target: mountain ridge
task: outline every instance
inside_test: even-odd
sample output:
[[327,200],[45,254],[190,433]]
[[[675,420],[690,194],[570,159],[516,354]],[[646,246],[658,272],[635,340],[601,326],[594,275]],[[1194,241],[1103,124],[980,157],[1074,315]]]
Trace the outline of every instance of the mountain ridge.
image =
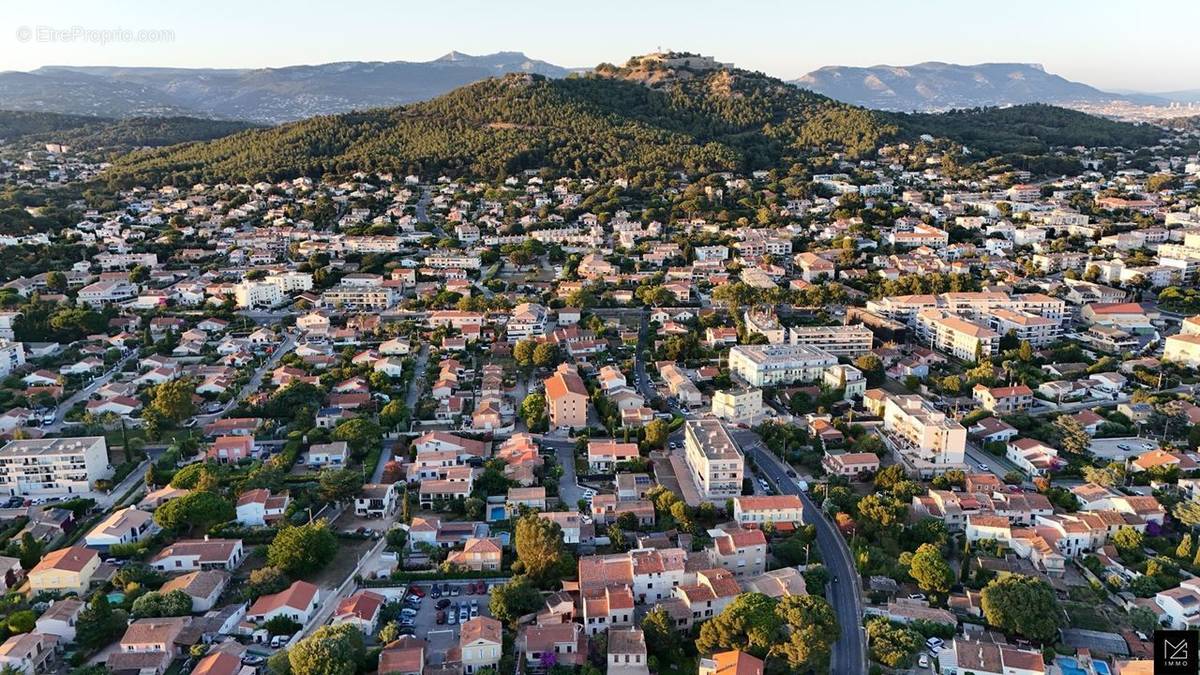
[[120,117],[155,115],[184,115],[275,124],[320,115],[423,101],[484,78],[514,72],[534,73],[551,77],[564,77],[576,71],[514,52],[473,55],[453,51],[431,61],[353,61],[294,65],[275,68],[196,68],[97,66],[47,66],[28,72],[10,71],[0,73],[0,100],[7,109]]
[[984,106],[1019,105],[1029,103],[1065,104],[1069,103],[1119,101],[1143,104],[1166,105],[1168,99],[1144,94],[1120,94],[1109,92],[1048,72],[1041,63],[1003,63],[957,64],[935,60],[904,66],[882,64],[864,67],[844,66],[825,66],[789,82],[848,103],[879,110],[928,112]]

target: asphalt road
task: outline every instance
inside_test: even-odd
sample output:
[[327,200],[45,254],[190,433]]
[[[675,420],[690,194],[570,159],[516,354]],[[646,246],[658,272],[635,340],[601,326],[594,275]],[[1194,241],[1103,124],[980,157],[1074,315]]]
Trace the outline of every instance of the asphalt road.
[[[816,525],[817,545],[823,561],[831,576],[838,578],[838,582],[829,584],[825,596],[834,609],[840,625],[841,636],[833,646],[831,661],[831,673],[866,673],[868,664],[865,632],[862,626],[862,613],[860,579],[856,571],[848,546],[832,524],[822,516],[820,510],[786,473],[787,469],[775,456],[765,450],[755,435],[744,431],[736,435],[745,453],[755,461],[759,474],[765,476],[779,493],[798,495],[803,502],[805,523]],[[741,439],[752,439],[744,444]]]
[[296,345],[294,333],[285,333],[283,340],[270,355],[255,371],[244,387],[239,391],[238,395],[230,399],[219,412],[197,416],[195,427],[201,429],[215,421],[222,418],[242,400],[259,389],[267,372],[274,369],[284,355],[291,351]]
[[88,401],[95,392],[110,381],[119,373],[126,362],[138,356],[139,348],[133,348],[111,367],[98,377],[89,382],[85,387],[61,402],[56,409],[54,422],[41,428],[47,433],[58,433],[66,426],[64,416],[78,403]]

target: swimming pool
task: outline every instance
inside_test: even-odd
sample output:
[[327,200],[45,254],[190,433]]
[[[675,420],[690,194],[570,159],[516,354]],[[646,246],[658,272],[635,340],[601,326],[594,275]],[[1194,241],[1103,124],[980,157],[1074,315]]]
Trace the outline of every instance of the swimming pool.
[[[1087,670],[1081,668],[1075,658],[1067,657],[1059,657],[1056,662],[1063,675],[1090,675]],[[1092,670],[1098,675],[1110,675],[1110,671],[1106,662],[1095,660],[1092,661]]]
[[506,510],[504,505],[495,505],[488,508],[488,522],[493,522],[507,519],[506,518]]

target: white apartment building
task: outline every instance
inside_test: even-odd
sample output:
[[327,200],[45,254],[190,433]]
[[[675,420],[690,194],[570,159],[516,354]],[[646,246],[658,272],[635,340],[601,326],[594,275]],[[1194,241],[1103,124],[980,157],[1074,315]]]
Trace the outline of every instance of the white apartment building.
[[836,356],[854,358],[870,351],[873,346],[873,332],[863,324],[848,325],[791,327],[788,331],[788,341],[794,345],[804,345],[819,348]]
[[0,494],[21,495],[45,493],[79,493],[89,491],[94,483],[108,474],[109,466],[106,442],[103,436],[47,439],[28,439],[11,441],[0,449]]
[[506,326],[506,332],[507,340],[514,343],[522,339],[545,336],[548,311],[545,306],[535,303],[521,303],[513,308]]
[[424,260],[424,264],[435,269],[479,269],[481,266],[481,259],[477,256],[443,254],[441,255],[433,255],[427,256]]
[[280,286],[266,281],[244,281],[234,285],[234,295],[236,303],[239,308],[258,308],[263,307],[267,308],[274,307],[282,303],[285,296]]
[[713,394],[711,405],[712,414],[718,418],[731,423],[738,423],[753,424],[763,415],[762,392],[759,388],[741,388],[740,389],[720,390]]
[[287,271],[268,275],[263,279],[268,283],[278,286],[283,293],[302,292],[311,290],[313,287],[313,278],[311,273],[292,271]]
[[145,267],[152,268],[158,265],[157,255],[153,253],[142,253],[138,254],[132,253],[119,254],[111,253],[102,253],[95,256],[95,261],[103,270],[107,271],[128,269],[140,265]]
[[791,384],[797,382],[814,382],[821,378],[826,367],[837,364],[837,357],[821,348],[804,345],[737,345],[730,349],[728,360],[730,370],[750,385],[759,387]]
[[1061,328],[1059,322],[1034,314],[1002,308],[998,308],[993,311],[988,321],[988,326],[1001,335],[1007,335],[1011,330],[1020,341],[1028,341],[1035,348],[1045,347],[1054,342],[1061,336]]
[[943,473],[948,470],[965,468],[966,429],[956,421],[937,410],[922,397],[914,395],[891,395],[877,388],[866,392],[863,403],[874,414],[883,418],[883,431],[897,452],[902,462],[912,471],[924,477]]
[[744,476],[744,458],[741,451],[726,430],[720,420],[708,418],[685,421],[685,460],[702,499],[711,500],[722,500],[740,495]]
[[321,300],[322,305],[329,307],[334,307],[355,310],[385,310],[395,304],[396,298],[394,289],[390,287],[353,285],[342,284],[323,292]]
[[0,336],[0,378],[6,377],[14,371],[25,364],[25,354],[23,342],[13,342]]
[[1011,295],[1003,292],[985,291],[981,292],[955,292],[939,294],[893,296],[867,302],[867,310],[875,314],[915,326],[919,312],[924,309],[942,309],[965,317],[972,320],[987,320],[996,309],[1006,309],[1039,315],[1061,324],[1067,314],[1065,301],[1038,293]]
[[962,318],[954,314],[936,309],[923,309],[917,315],[917,339],[935,349],[965,361],[974,361],[992,356],[999,350],[1000,334],[984,326]]
[[103,280],[88,285],[80,289],[78,296],[79,301],[93,307],[100,307],[109,302],[117,302],[130,299],[137,295],[138,286],[126,280]]

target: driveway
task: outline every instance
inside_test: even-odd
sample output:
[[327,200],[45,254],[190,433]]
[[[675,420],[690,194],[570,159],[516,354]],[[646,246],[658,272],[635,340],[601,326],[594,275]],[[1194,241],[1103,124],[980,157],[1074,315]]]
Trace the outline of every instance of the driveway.
[[579,500],[583,498],[583,490],[577,481],[574,452],[575,442],[571,439],[554,439],[542,437],[541,444],[554,449],[558,463],[563,469],[563,473],[559,480],[559,496],[569,511],[576,508]]

